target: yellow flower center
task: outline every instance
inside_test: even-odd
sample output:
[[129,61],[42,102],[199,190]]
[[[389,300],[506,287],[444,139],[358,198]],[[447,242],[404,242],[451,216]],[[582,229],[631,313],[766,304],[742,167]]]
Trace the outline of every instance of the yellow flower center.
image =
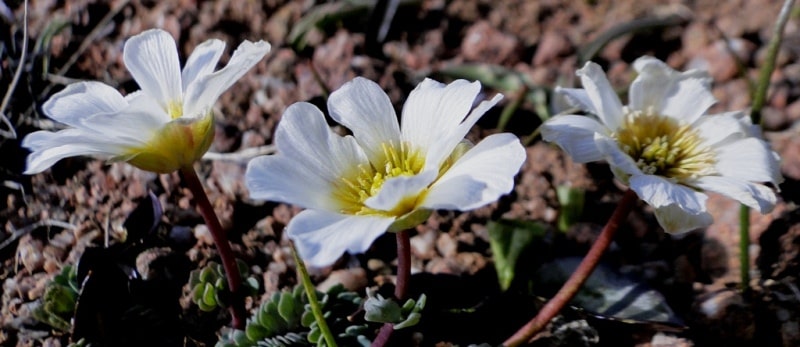
[[401,176],[412,176],[420,173],[424,165],[425,159],[421,152],[407,143],[390,143],[382,143],[383,156],[377,163],[366,163],[359,165],[352,172],[341,177],[339,181],[334,183],[335,187],[334,197],[339,201],[342,213],[354,215],[375,215],[375,214],[398,217],[407,214],[415,209],[416,203],[423,194],[407,197],[390,211],[380,211],[367,207],[364,203],[367,199],[377,194],[388,179]]
[[625,108],[625,115],[623,123],[620,128],[613,136],[618,141],[620,148],[632,158],[643,173],[671,178],[680,181],[684,181],[701,176],[712,175],[716,173],[714,166],[716,161],[714,153],[710,147],[706,146],[696,130],[687,124],[680,124],[675,119],[658,114],[651,108],[644,111],[635,111]]

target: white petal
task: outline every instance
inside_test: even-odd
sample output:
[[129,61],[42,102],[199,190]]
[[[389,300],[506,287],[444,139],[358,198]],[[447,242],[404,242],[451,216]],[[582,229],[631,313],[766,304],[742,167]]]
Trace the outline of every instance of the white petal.
[[395,218],[390,218],[374,216],[351,216],[316,210],[306,210],[293,217],[287,227],[287,236],[294,241],[300,255],[310,266],[321,267],[329,265],[336,261],[346,251],[352,253],[362,253],[368,249],[375,239],[382,235],[393,222]]
[[488,110],[496,105],[504,96],[501,94],[496,94],[492,99],[483,101],[474,109],[467,116],[463,122],[436,141],[432,143],[426,156],[425,168],[426,170],[438,168],[450,155],[457,145],[462,141],[473,126]]
[[217,39],[210,39],[196,46],[187,60],[182,72],[182,87],[184,92],[190,84],[194,82],[196,78],[209,74],[213,72],[225,48],[225,43]]
[[255,65],[264,58],[271,48],[270,44],[263,41],[259,41],[255,43],[248,41],[244,41],[236,49],[225,67],[213,73],[197,77],[194,82],[186,87],[184,103],[184,116],[191,117],[197,117],[211,108],[222,93],[223,93]]
[[306,208],[321,209],[332,211],[336,211],[336,204],[333,200],[332,192],[334,188],[330,180],[310,170],[304,165],[279,153],[275,155],[254,158],[248,163],[245,175],[245,182],[251,199],[256,199],[288,203]]
[[131,38],[126,42],[123,51],[123,59],[127,68],[140,87],[142,91],[152,97],[165,110],[169,109],[170,103],[180,102],[182,96],[181,75],[179,59],[176,45],[172,36],[165,31],[158,29],[150,29]]
[[605,126],[613,131],[619,128],[623,117],[622,106],[618,96],[605,75],[600,66],[592,62],[587,62],[583,68],[577,71],[577,75],[581,78],[582,84],[595,110],[598,117]]
[[676,234],[710,226],[713,222],[713,217],[705,211],[693,213],[687,211],[676,204],[672,204],[654,210],[655,217],[665,232]]
[[364,201],[365,206],[378,210],[387,211],[395,210],[401,202],[405,203],[407,199],[413,198],[414,199],[418,198],[423,190],[427,187],[435,180],[438,172],[431,170],[412,176],[399,176],[388,179],[383,184],[378,194],[372,196]]
[[340,179],[343,175],[350,173],[360,165],[368,164],[368,159],[353,137],[349,136],[342,137],[335,133],[329,128],[321,111],[314,105],[304,102],[300,102],[292,105],[286,110],[276,130],[275,140],[279,154],[296,161],[296,163],[311,171],[309,174],[316,175],[325,180],[332,181]]
[[496,200],[502,195],[509,193],[513,189],[515,177],[526,157],[526,153],[516,136],[507,133],[490,135],[458,159],[454,165],[438,179],[427,194],[422,206],[431,209],[447,209],[468,210],[480,207]]
[[751,137],[744,139],[731,142],[717,148],[717,159],[716,168],[720,175],[732,177],[748,181],[757,182],[771,182],[775,184],[782,182],[780,172],[778,159],[767,143],[762,140]]
[[166,110],[161,107],[156,100],[149,95],[140,91],[138,91],[125,95],[125,100],[129,103],[125,113],[140,114],[146,115],[148,122],[152,121],[153,123],[162,125],[172,121],[172,117],[168,114]]
[[711,217],[706,211],[705,203],[707,199],[706,195],[685,186],[673,183],[662,177],[651,175],[634,175],[629,179],[631,189],[635,191],[640,198],[654,208],[656,217],[663,228],[670,233],[679,233],[710,225],[713,221]]
[[705,176],[692,183],[692,185],[704,190],[713,191],[729,197],[738,201],[752,208],[759,210],[761,214],[769,213],[775,206],[777,199],[776,195],[773,190],[763,185],[752,183],[729,177],[711,176]]
[[629,94],[631,108],[635,110],[645,110],[649,107],[653,107],[657,113],[675,118],[686,124],[691,124],[701,116],[716,100],[711,93],[710,80],[706,74],[694,70],[683,73],[678,73],[661,61],[651,57],[643,57],[634,62],[634,67],[640,74],[631,84]]
[[731,141],[735,141],[751,135],[749,125],[741,120],[748,117],[742,112],[738,111],[720,114],[710,115],[701,117],[694,123],[693,127],[698,131],[700,136],[704,139],[706,145],[714,147],[726,144]]
[[97,155],[107,157],[112,157],[120,154],[124,151],[118,143],[110,142],[114,140],[105,138],[77,129],[66,129],[58,132],[40,131],[29,134],[23,139],[22,146],[32,150],[28,157],[25,174],[35,174],[45,170],[63,158],[86,155]]
[[596,161],[603,159],[603,154],[599,150],[595,142],[594,137],[596,133],[607,135],[611,132],[597,121],[589,117],[576,115],[562,115],[551,118],[544,123],[541,129],[542,138],[546,141],[550,142],[554,142],[572,157],[572,160],[578,163],[584,163]]
[[573,88],[564,88],[556,85],[554,92],[564,97],[570,105],[593,115],[597,115],[598,112],[588,94],[585,89]]
[[88,117],[96,114],[116,112],[126,107],[128,103],[116,89],[102,83],[96,82],[77,82],[69,85],[59,92],[50,97],[43,105],[42,109],[46,115],[54,120],[68,125],[78,127]]
[[382,155],[382,144],[400,140],[400,132],[396,114],[389,98],[379,85],[365,78],[358,77],[347,83],[331,94],[328,100],[328,107],[331,117],[336,121],[351,130],[356,138],[365,150],[372,161],[376,162]]
[[627,184],[627,177],[620,177],[619,174],[630,175],[642,175],[641,171],[631,157],[620,149],[618,143],[614,140],[601,134],[595,134],[594,140],[598,149],[603,155],[604,159],[608,162],[618,179]]
[[[481,87],[479,82],[470,83],[464,80],[457,80],[447,85],[425,78],[410,94],[403,107],[401,123],[402,138],[406,141],[427,150],[431,149],[434,143],[446,137],[464,121],[471,109]],[[458,139],[453,147],[458,143]]]

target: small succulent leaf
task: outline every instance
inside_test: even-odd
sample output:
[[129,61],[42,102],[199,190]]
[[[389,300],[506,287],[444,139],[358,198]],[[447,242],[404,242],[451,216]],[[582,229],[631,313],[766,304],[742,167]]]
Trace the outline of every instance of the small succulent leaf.
[[216,305],[210,305],[206,304],[203,300],[201,300],[195,303],[198,305],[199,310],[206,312],[210,312],[214,311],[217,307]]
[[357,341],[360,345],[362,347],[367,347],[371,346],[372,342],[369,339],[362,335],[361,335],[357,337]]
[[216,306],[217,304],[217,300],[216,289],[209,283],[205,283],[203,288],[202,301],[205,304],[209,306]]
[[245,280],[247,285],[251,290],[253,294],[257,293],[260,288],[260,285],[257,279],[253,277],[249,277]]
[[420,320],[422,315],[416,312],[412,312],[404,321],[393,325],[394,329],[397,330],[413,326],[417,324]]
[[215,282],[214,280],[214,287],[217,289],[222,290],[226,289],[226,279],[221,277],[219,278],[217,278]]
[[208,265],[201,270],[199,277],[200,282],[213,282],[216,278],[217,277],[215,272],[211,263],[208,264],[210,265]]
[[248,324],[245,331],[247,336],[250,341],[258,341],[263,339],[269,336],[270,331],[263,326],[255,324]]
[[427,297],[423,292],[417,300],[414,310],[414,312],[418,312],[424,309],[427,299]]
[[302,315],[301,320],[301,324],[305,327],[309,327],[312,323],[316,322],[313,313],[310,311],[305,311]]
[[281,331],[280,327],[282,326],[278,322],[278,317],[272,314],[267,310],[263,309],[259,311],[257,320],[259,324],[263,327],[268,331],[268,335],[273,335],[278,333]]
[[317,327],[313,327],[310,331],[307,337],[308,341],[312,343],[317,343],[320,339],[321,341],[321,330]]
[[295,305],[299,306],[295,302],[293,297],[291,293],[287,291],[281,293],[280,299],[278,303],[278,312],[281,317],[286,321],[288,326],[292,328],[296,326],[300,317],[299,315],[296,315]]
[[235,330],[232,332],[233,340],[237,346],[247,346],[251,344],[252,342],[248,337],[246,333],[246,332],[239,330]]
[[249,267],[246,262],[240,259],[236,259],[237,268],[242,276],[242,277],[246,277],[249,276]]
[[368,290],[368,298],[364,303],[365,317],[365,321],[385,323],[395,323],[402,320],[402,316],[401,307],[395,302],[393,300],[385,299],[379,294],[376,295]]
[[201,271],[194,270],[196,271],[191,271],[189,279],[189,283],[190,287],[194,288],[196,285],[200,283],[200,275]]

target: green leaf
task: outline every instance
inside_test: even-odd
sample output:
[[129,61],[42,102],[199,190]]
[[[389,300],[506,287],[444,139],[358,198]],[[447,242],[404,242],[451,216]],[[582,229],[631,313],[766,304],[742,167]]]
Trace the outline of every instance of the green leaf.
[[301,324],[306,327],[309,327],[315,320],[313,313],[309,310],[303,313],[301,320]]
[[[636,281],[620,274],[604,264],[600,264],[594,271],[569,304],[590,312],[601,318],[620,320],[627,323],[660,323],[672,326],[682,326],[681,320],[676,316],[667,303],[663,295],[643,282]],[[537,282],[537,288],[550,288],[553,293],[560,287],[575,270],[580,262],[580,258],[571,257],[557,259],[550,263],[543,265],[534,277]]]
[[547,227],[541,223],[524,221],[501,220],[496,222],[491,222],[487,224],[490,240],[490,246],[493,253],[494,261],[500,285],[503,290],[507,290],[511,284],[515,276],[515,272],[520,255],[537,239],[541,239],[547,231]]
[[203,268],[203,269],[200,273],[199,278],[200,282],[213,282],[217,277],[212,265],[210,264]]
[[233,334],[233,340],[236,344],[238,346],[247,346],[251,344],[253,342],[248,339],[247,335],[244,331],[238,330],[234,330],[232,334]]
[[213,285],[209,283],[205,283],[203,287],[202,302],[208,306],[215,306],[218,304],[216,298],[216,290]]
[[278,312],[282,318],[286,321],[289,327],[292,328],[296,326],[299,320],[300,316],[294,306],[299,306],[295,301],[293,296],[291,292],[285,291],[281,293],[280,299],[277,306]]
[[582,66],[586,62],[590,60],[610,42],[624,35],[653,29],[663,27],[675,26],[680,25],[689,21],[688,16],[678,13],[649,18],[641,18],[619,24],[602,33],[595,39],[578,50],[578,66]]
[[317,327],[313,328],[312,328],[307,337],[308,341],[312,343],[316,343],[321,340],[321,330]]
[[256,324],[248,324],[246,327],[246,335],[250,341],[259,341],[269,336],[270,331],[264,327],[260,325]]
[[568,185],[559,185],[556,189],[557,196],[560,206],[560,210],[558,218],[558,229],[563,232],[566,232],[570,226],[574,225],[583,212],[585,192],[582,189],[574,188]]
[[278,318],[272,313],[262,305],[262,308],[258,312],[257,318],[257,322],[265,328],[269,333],[268,335],[272,335],[280,332],[281,325],[277,322]]

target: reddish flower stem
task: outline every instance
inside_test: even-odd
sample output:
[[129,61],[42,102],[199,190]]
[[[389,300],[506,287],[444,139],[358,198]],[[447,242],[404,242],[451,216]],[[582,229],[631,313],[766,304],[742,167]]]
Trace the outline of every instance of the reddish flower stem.
[[607,223],[585,257],[575,271],[552,299],[546,303],[536,316],[502,344],[507,347],[513,347],[528,343],[532,337],[543,329],[575,295],[597,266],[601,257],[612,241],[613,237],[619,226],[625,219],[637,200],[636,193],[628,189]]
[[[396,233],[397,242],[398,262],[396,282],[395,290],[394,294],[395,298],[401,305],[406,298],[411,274],[410,269],[411,265],[410,242],[409,230],[404,230]],[[371,346],[374,347],[382,347],[387,345],[394,330],[392,323],[385,323],[381,328]]]
[[244,296],[241,288],[242,280],[234,255],[226,235],[209,200],[202,184],[196,172],[192,166],[184,167],[180,170],[183,179],[192,193],[202,216],[211,234],[221,260],[225,273],[228,285],[232,294],[230,306],[230,311],[232,318],[232,328],[241,330],[245,330],[246,315],[244,304]]

